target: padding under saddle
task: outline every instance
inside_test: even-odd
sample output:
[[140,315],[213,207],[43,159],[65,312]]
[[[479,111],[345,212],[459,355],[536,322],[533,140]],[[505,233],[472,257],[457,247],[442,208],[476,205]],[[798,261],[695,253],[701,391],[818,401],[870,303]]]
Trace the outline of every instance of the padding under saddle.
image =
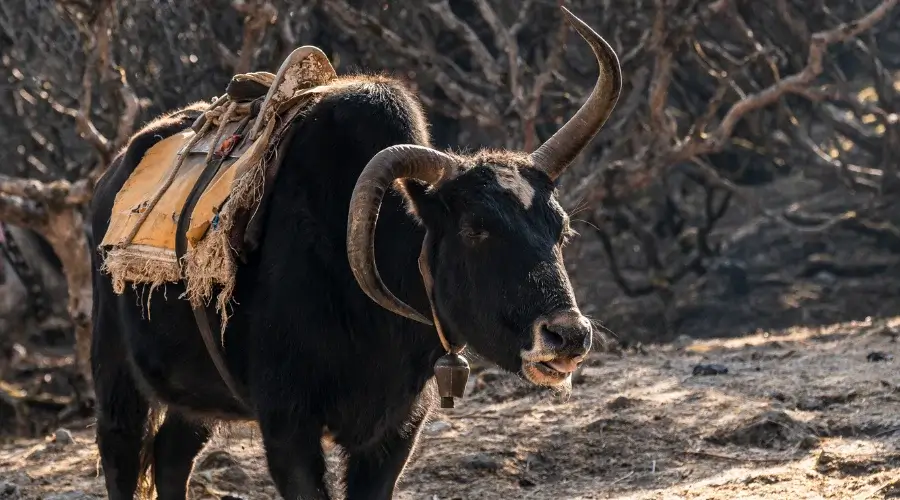
[[295,122],[322,95],[317,90],[337,77],[323,52],[315,48],[303,47],[294,51],[275,75],[268,73],[246,73],[232,78],[224,95],[213,101],[189,129],[162,140],[148,150],[116,196],[108,229],[100,245],[105,254],[103,269],[111,275],[116,293],[123,293],[126,283],[155,286],[182,280],[186,282],[186,296],[195,307],[207,302],[218,288],[217,306],[225,319],[225,307],[233,291],[237,257],[256,247],[255,236],[259,230],[253,217],[264,201],[283,155],[274,153],[286,143]]

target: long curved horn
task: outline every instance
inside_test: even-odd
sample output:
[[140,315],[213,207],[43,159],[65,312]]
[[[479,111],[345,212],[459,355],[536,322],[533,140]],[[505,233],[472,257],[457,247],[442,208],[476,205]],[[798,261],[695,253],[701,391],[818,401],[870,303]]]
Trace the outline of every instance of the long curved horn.
[[380,151],[368,163],[360,175],[354,188],[350,202],[347,241],[348,256],[351,269],[362,290],[373,300],[386,309],[413,320],[431,325],[430,320],[393,295],[383,282],[377,269],[375,261],[374,242],[376,224],[382,201],[387,190],[396,179],[413,178],[432,184],[436,183],[448,173],[455,161],[451,156],[427,147],[414,145],[395,145]]
[[535,151],[531,155],[535,167],[544,171],[554,180],[560,176],[574,159],[578,155],[600,130],[616,105],[622,86],[622,76],[618,57],[609,44],[584,22],[573,14],[565,7],[561,7],[566,19],[590,46],[600,66],[600,74],[591,95],[571,119],[566,123],[551,137]]

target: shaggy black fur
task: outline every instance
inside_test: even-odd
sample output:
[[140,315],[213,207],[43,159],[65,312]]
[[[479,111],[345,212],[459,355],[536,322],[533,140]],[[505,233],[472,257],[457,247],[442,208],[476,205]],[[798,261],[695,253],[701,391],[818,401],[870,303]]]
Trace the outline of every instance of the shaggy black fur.
[[[326,429],[345,453],[347,499],[389,499],[410,456],[422,424],[436,401],[432,366],[443,353],[434,329],[408,320],[382,309],[362,292],[349,269],[345,242],[350,194],[363,167],[379,150],[398,143],[429,145],[427,125],[418,101],[404,85],[386,77],[347,77],[301,121],[289,147],[267,209],[260,248],[238,272],[234,311],[225,335],[223,355],[253,411],[244,412],[221,381],[202,342],[180,284],[154,290],[149,298],[130,288],[123,296],[114,295],[109,277],[99,272],[102,256],[94,252],[94,330],[92,359],[97,398],[97,437],[110,500],[134,498],[144,466],[150,465],[160,499],[183,499],[194,459],[209,438],[211,422],[220,419],[259,421],[271,474],[281,495],[287,499],[327,499],[321,438]],[[545,174],[527,167],[527,157],[503,152],[489,152],[461,159],[469,168],[466,173],[434,190],[410,180],[384,198],[374,244],[380,273],[388,287],[402,300],[428,315],[429,307],[417,266],[425,226],[435,235],[431,258],[439,316],[447,331],[509,371],[521,370],[520,351],[534,347],[533,324],[539,317],[576,306],[559,251],[567,232],[567,217],[555,200],[553,185]],[[136,134],[98,185],[92,207],[93,249],[106,232],[115,195],[150,146],[190,125],[202,104],[155,121]],[[160,403],[168,409],[160,429],[154,429],[150,409]],[[557,347],[581,354],[587,345]]]

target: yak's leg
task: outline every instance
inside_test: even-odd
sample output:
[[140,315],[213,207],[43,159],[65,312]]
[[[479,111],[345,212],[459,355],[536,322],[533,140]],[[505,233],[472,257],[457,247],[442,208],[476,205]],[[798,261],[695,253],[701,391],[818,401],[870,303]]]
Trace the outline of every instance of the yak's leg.
[[148,403],[138,391],[128,365],[127,356],[122,346],[122,340],[114,321],[110,321],[110,312],[101,308],[95,315],[91,359],[96,400],[97,430],[97,441],[107,489],[107,495],[110,500],[131,500],[134,496],[141,470],[140,458],[144,428],[148,413]]
[[365,499],[370,500],[391,500],[395,487],[414,449],[425,419],[425,414],[417,417],[402,429],[390,431],[380,442],[363,450],[355,450],[349,453],[347,464],[347,500]]
[[112,375],[108,372],[101,377],[94,373],[97,402],[97,440],[109,500],[131,500],[134,496],[141,469],[140,458],[144,426],[147,417],[148,405],[138,392],[128,373],[124,369]]
[[300,427],[296,422],[287,422],[283,419],[267,419],[263,416],[260,420],[260,425],[269,471],[279,493],[286,500],[330,500],[326,487],[325,478],[326,466],[321,445],[321,426]]
[[159,500],[184,500],[187,495],[188,480],[191,474],[196,457],[208,441],[211,433],[206,426],[189,420],[177,413],[168,413],[154,440],[153,446],[154,476]]

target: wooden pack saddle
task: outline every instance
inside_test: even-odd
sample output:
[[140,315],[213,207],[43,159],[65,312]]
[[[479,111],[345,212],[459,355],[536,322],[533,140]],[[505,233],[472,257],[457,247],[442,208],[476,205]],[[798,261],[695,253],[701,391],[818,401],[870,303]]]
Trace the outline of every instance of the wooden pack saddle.
[[103,270],[111,275],[116,293],[123,293],[126,284],[157,286],[184,279],[187,297],[195,307],[206,304],[218,289],[217,307],[226,319],[225,307],[233,291],[237,258],[256,246],[259,218],[253,218],[264,202],[283,156],[278,150],[286,145],[295,120],[316,101],[336,75],[325,54],[315,47],[306,46],[297,49],[285,60],[277,74],[261,72],[236,75],[229,84],[225,94],[206,107],[189,129],[160,141],[148,150],[116,196],[108,229],[100,245],[105,254]]

